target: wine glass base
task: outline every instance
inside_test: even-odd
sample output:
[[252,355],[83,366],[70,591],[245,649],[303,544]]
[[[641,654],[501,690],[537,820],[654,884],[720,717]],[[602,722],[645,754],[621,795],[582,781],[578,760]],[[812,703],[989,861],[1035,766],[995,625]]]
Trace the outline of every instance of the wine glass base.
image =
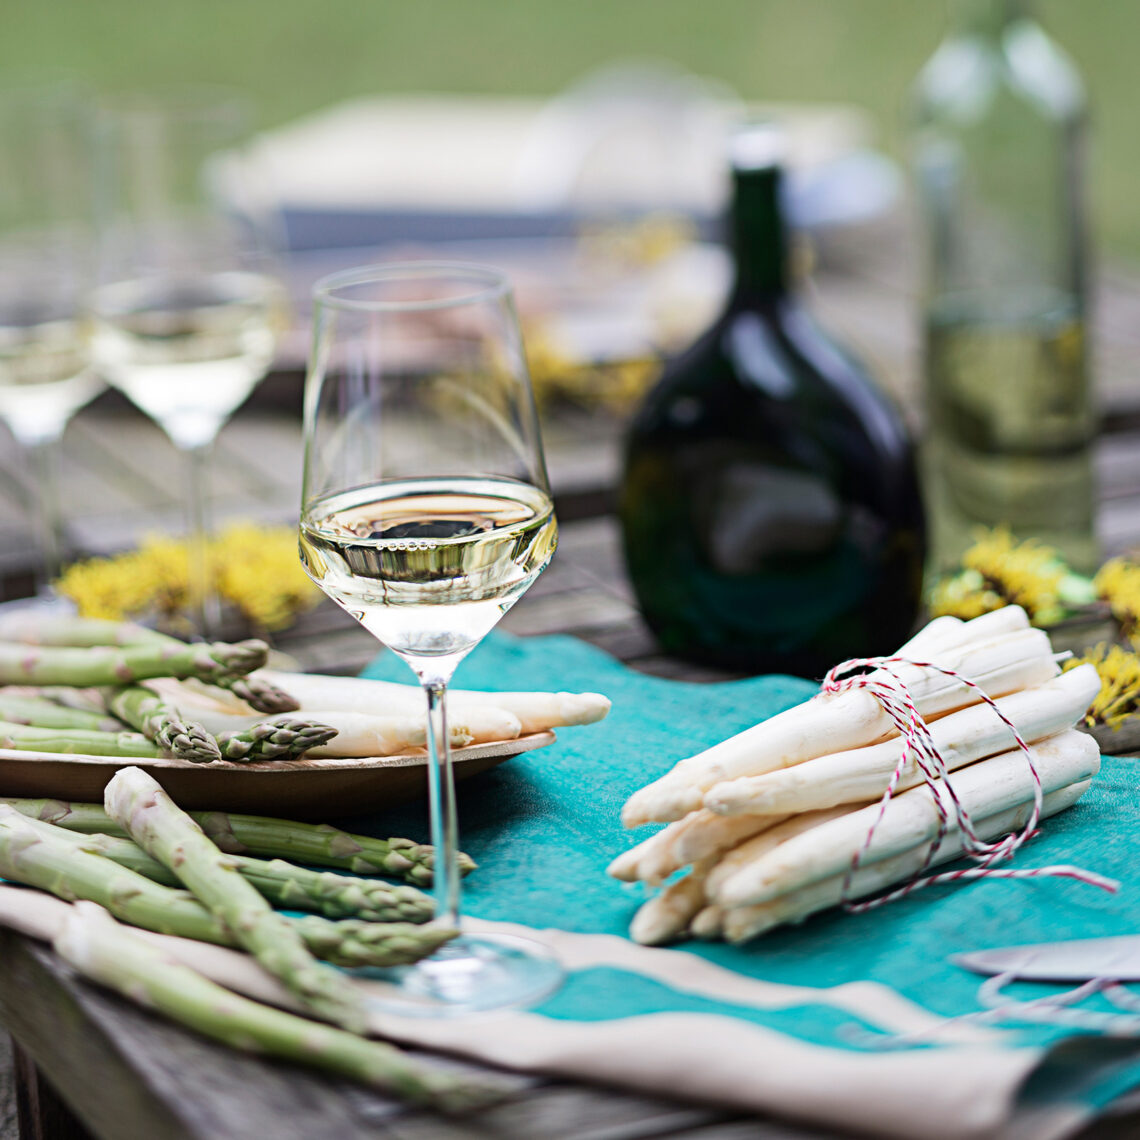
[[349,971],[355,976],[386,984],[382,991],[371,992],[365,1001],[369,1010],[403,1016],[450,1017],[498,1009],[533,1005],[557,990],[566,975],[555,957],[539,943],[509,935],[464,935],[444,945],[431,957],[413,965],[383,969],[358,969]]

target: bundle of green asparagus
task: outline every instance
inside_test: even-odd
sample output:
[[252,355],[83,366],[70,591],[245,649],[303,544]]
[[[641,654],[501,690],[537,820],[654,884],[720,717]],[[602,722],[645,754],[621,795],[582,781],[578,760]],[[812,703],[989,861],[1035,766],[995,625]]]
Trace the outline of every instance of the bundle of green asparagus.
[[[285,673],[264,669],[267,648],[259,642],[191,646],[139,625],[90,619],[14,616],[0,620],[0,686],[0,748],[122,756],[135,759],[169,756],[195,762],[289,760],[298,758],[386,756],[422,750],[427,742],[423,697],[417,686],[329,676]],[[450,738],[453,746],[504,741],[558,727],[593,723],[606,715],[610,702],[599,694],[537,693],[459,693],[450,694]]]
[[[1031,628],[1021,607],[1010,606],[970,621],[942,617],[931,622],[896,654],[911,663],[892,666],[930,730],[931,740],[951,777],[926,782],[912,754],[891,785],[904,754],[904,741],[880,701],[865,687],[821,694],[687,760],[629,798],[622,812],[626,827],[659,821],[669,825],[612,862],[608,873],[620,879],[658,885],[688,867],[638,911],[630,932],[637,941],[657,945],[686,935],[743,941],[841,902],[866,897],[962,854],[969,847],[957,825],[954,799],[966,809],[980,840],[992,840],[1025,827],[1036,797],[1033,774],[1009,727],[978,692],[986,693],[1027,742],[1042,786],[1042,818],[1074,804],[1099,768],[1099,749],[1090,737],[1073,729],[1100,689],[1097,671],[1087,664],[1061,674],[1046,633]],[[897,793],[880,805],[891,786]]]

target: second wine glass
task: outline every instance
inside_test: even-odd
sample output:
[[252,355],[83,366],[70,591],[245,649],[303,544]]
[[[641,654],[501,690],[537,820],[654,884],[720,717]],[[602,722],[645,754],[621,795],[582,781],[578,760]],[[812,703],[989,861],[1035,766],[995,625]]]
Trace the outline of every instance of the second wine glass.
[[190,531],[189,600],[199,635],[216,633],[220,615],[207,555],[209,462],[217,432],[269,369],[284,311],[283,292],[271,272],[265,231],[247,209],[249,166],[244,153],[252,115],[241,96],[194,88],[157,98],[139,97],[107,107],[99,135],[99,286],[93,295],[95,362],[106,378],[161,427],[185,457],[185,493]]
[[[438,921],[458,926],[460,889],[457,862],[457,817],[444,694],[456,667],[535,580],[554,552],[557,534],[535,408],[509,285],[499,273],[479,267],[428,262],[357,269],[324,279],[316,285],[314,342],[305,400],[305,452],[300,547],[305,568],[320,588],[411,667],[426,692],[429,785]],[[438,1016],[534,1002],[559,985],[562,970],[541,946],[514,937],[465,935],[447,944],[428,961],[387,973],[392,989],[383,1006],[402,1013]]]

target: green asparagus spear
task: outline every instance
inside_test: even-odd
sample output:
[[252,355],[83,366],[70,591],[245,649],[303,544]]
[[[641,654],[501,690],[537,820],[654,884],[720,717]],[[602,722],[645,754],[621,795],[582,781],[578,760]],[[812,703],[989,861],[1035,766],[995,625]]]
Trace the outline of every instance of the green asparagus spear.
[[91,903],[78,903],[73,909],[53,943],[56,951],[82,974],[184,1025],[232,1047],[310,1065],[372,1085],[401,1099],[449,1112],[467,1111],[503,1099],[506,1089],[488,1080],[462,1076],[436,1069],[390,1046],[317,1024],[238,995],[223,988],[116,923],[105,911]]
[[[282,860],[266,861],[246,856],[232,855],[231,859],[241,875],[274,905],[287,909],[310,911],[331,919],[356,918],[374,923],[410,922],[423,924],[433,916],[434,904],[430,897],[415,888],[294,866]],[[54,828],[59,837],[88,852],[100,855],[164,885],[181,886],[177,876],[148,855],[131,840],[100,834],[85,835]]]
[[16,643],[0,643],[0,684],[67,685],[79,686],[128,684],[154,677],[196,677],[208,681],[243,675],[265,664],[268,650],[264,642],[250,640],[233,644],[211,643],[186,644],[176,641],[112,647],[79,648],[39,647]]
[[[334,827],[271,818],[220,812],[190,812],[192,817],[225,853],[287,858],[303,863],[343,870],[358,874],[376,874],[402,878],[418,886],[431,886],[434,848],[401,838],[381,839],[344,832]],[[56,800],[0,798],[0,803],[5,803],[25,814],[77,832],[127,835],[100,806]],[[459,852],[460,872],[465,875],[477,866],[469,856]]]
[[227,689],[256,711],[268,715],[275,715],[295,711],[300,708],[300,702],[271,681],[255,674],[250,674],[245,676],[223,679],[218,686]]
[[106,705],[102,690],[93,687],[47,686],[20,686],[21,689],[65,708],[96,713],[101,716],[106,714]]
[[61,728],[105,732],[122,730],[122,724],[104,713],[66,707],[46,697],[15,696],[8,690],[0,690],[0,718],[9,722],[44,728]]
[[236,936],[243,947],[321,1018],[358,1032],[364,1025],[354,992],[344,979],[321,968],[298,935],[254,888],[242,878],[231,861],[171,799],[154,778],[135,766],[120,769],[105,787],[105,809],[146,852],[175,872],[185,885]]
[[0,641],[19,642],[27,645],[86,648],[105,646],[125,646],[142,644],[149,641],[166,639],[166,635],[132,622],[64,616],[46,617],[32,613],[16,613],[4,617],[0,622]]
[[[431,886],[435,854],[434,848],[401,838],[380,839],[347,833],[329,825],[298,823],[263,817],[206,811],[195,816],[203,829],[224,851],[270,857],[287,857],[303,863],[345,870],[358,874],[376,874],[402,878],[418,886]],[[468,874],[476,866],[469,856],[459,852],[459,866],[462,874]]]
[[[240,945],[235,935],[188,892],[164,886],[128,868],[80,848],[59,833],[59,829],[0,805],[0,877],[45,890],[66,900],[85,899],[97,902],[123,921],[150,930],[231,947]],[[334,922],[312,915],[297,919],[280,917],[301,938],[313,953],[334,964],[349,967],[385,967],[410,964],[428,955],[456,934],[442,927],[356,921]]]
[[245,730],[224,732],[216,738],[222,758],[232,761],[244,762],[297,759],[310,749],[325,744],[337,735],[337,730],[321,723],[289,718],[280,718],[275,720],[262,722]]
[[217,742],[203,727],[191,721],[185,721],[155,693],[142,686],[128,686],[112,692],[108,698],[108,707],[114,714],[175,757],[197,763],[207,763],[221,759],[222,754]]
[[428,921],[434,913],[434,902],[429,896],[411,886],[396,886],[379,881],[297,867],[281,859],[265,861],[246,856],[235,856],[242,875],[277,906],[314,912],[331,919],[358,918],[376,923],[401,921],[415,924]]
[[0,721],[0,748],[44,752],[117,756],[135,758],[161,758],[164,754],[160,748],[140,734],[129,732],[99,732],[81,729],[43,728]]
[[[181,646],[185,644],[175,638],[136,623],[74,617],[58,617],[46,618],[29,615],[15,615],[0,621],[0,640],[34,645],[58,647],[78,647],[158,645]],[[301,706],[293,697],[265,678],[239,676],[214,678],[214,686],[228,689],[256,711],[271,715],[295,711]]]

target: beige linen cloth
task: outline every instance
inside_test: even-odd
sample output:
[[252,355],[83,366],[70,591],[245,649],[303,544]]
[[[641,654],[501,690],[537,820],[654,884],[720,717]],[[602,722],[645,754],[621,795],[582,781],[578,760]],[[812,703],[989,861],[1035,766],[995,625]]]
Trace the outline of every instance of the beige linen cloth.
[[[371,1013],[368,1024],[376,1036],[440,1050],[521,1071],[574,1078],[782,1116],[902,1140],[1060,1140],[1087,1123],[1092,1110],[1078,1102],[1030,1108],[1018,1102],[1019,1087],[1044,1058],[1044,1049],[1008,1048],[999,1031],[940,1019],[883,985],[862,982],[815,990],[750,979],[680,951],[641,947],[612,935],[587,935],[471,920],[466,928],[520,934],[546,944],[571,971],[604,965],[635,972],[677,989],[722,1001],[772,1010],[821,1001],[892,1033],[936,1032],[939,1048],[875,1052],[846,1051],[815,1046],[748,1022],[713,1014],[655,1013],[599,1022],[565,1021],[517,1010],[449,1019],[407,1018]],[[245,953],[139,930],[140,935],[225,986],[268,1003],[295,1009],[294,1000]],[[52,939],[70,905],[37,892],[0,886],[0,923],[42,940]],[[383,990],[382,983],[354,979],[363,1003]]]

